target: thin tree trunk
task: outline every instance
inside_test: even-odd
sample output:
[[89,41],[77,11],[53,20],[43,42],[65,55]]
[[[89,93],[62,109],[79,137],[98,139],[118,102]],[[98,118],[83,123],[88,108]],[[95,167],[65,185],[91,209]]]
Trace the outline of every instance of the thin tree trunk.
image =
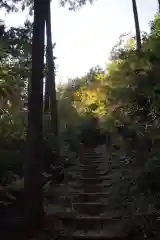
[[4,27],[5,29],[4,23],[1,19],[0,22],[0,40],[3,35],[4,33]]
[[[49,94],[50,96],[49,92],[50,94],[50,87],[51,87],[50,85],[48,73],[48,64],[46,64],[47,66],[46,76],[45,83],[45,92],[44,107],[44,112],[47,113],[49,112],[50,106],[50,99]],[[48,57],[47,52],[49,51],[46,51],[46,63],[48,63]]]
[[49,100],[49,93],[48,88],[49,84],[48,86],[48,79],[46,75],[45,84],[45,93],[44,106],[44,112],[47,113],[49,112],[49,105],[50,107]]
[[25,168],[24,186],[25,200],[25,223],[26,231],[33,230],[36,226],[41,221],[44,214],[43,201],[43,193],[42,160],[42,144],[43,136],[42,132],[43,102],[43,81],[44,59],[44,36],[45,22],[44,5],[45,0],[34,0],[34,22],[33,29],[32,52],[32,73],[30,85],[30,90],[28,98],[28,129],[27,136],[28,150],[28,157]]
[[160,0],[158,0],[158,8],[160,14]]
[[51,15],[50,10],[51,12],[50,5],[50,0],[48,0],[47,15],[46,21],[47,39],[47,57],[48,63],[47,61],[48,69],[48,79],[49,83],[48,83],[50,91],[50,95],[49,93],[50,99],[50,103],[51,121],[51,132],[53,133],[55,140],[57,156],[59,159],[59,150],[58,131],[58,113],[56,96],[55,79],[55,68],[53,56],[52,38],[51,29]]
[[133,11],[135,23],[136,35],[136,39],[137,49],[138,53],[140,51],[142,46],[141,43],[141,36],[139,23],[138,12],[137,7],[136,0],[132,0]]

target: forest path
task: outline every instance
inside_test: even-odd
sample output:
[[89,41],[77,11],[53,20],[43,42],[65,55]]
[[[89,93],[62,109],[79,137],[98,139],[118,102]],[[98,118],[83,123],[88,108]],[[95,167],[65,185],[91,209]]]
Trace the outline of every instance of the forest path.
[[[59,193],[60,197],[58,203],[65,208],[58,210],[54,205],[53,213],[63,222],[69,239],[126,239],[131,230],[132,230],[135,212],[139,210],[142,212],[148,211],[149,205],[143,195],[136,193],[137,187],[134,181],[136,177],[137,171],[132,168],[131,163],[126,163],[124,159],[114,162],[109,160],[105,145],[102,145],[96,148],[88,148],[82,146],[81,156],[76,160],[75,165],[66,170],[65,180],[59,189]],[[52,212],[50,207],[47,212]],[[138,195],[138,199],[133,197]]]

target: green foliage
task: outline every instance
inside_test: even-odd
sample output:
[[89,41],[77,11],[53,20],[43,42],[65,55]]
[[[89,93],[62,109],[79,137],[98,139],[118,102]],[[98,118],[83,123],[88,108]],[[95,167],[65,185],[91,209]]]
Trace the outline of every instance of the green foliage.
[[2,138],[1,136],[0,143],[0,152],[1,156],[0,165],[0,183],[3,184],[7,184],[12,182],[12,178],[9,182],[8,176],[9,172],[12,172],[19,175],[19,176],[23,176],[23,165],[24,159],[25,143],[24,139],[17,139],[14,137],[9,136],[8,138]]
[[[23,11],[27,9],[29,10],[29,14],[32,15],[33,13],[33,0],[1,0],[0,3],[0,9],[4,9],[7,13],[11,12],[15,11],[13,12]],[[87,4],[88,1],[91,5],[95,0],[59,0],[60,3],[62,7],[65,7],[67,4],[69,8],[69,10],[73,10],[75,11],[79,9],[83,6]]]
[[[92,69],[85,76],[71,80],[63,89],[65,98],[59,99],[60,106],[67,110],[71,105],[70,112],[68,109],[64,118],[68,123],[79,122],[79,124],[73,128],[71,123],[71,128],[77,130],[72,132],[88,134],[88,129],[91,128],[91,118],[97,117],[99,127],[108,133],[112,140],[112,145],[118,145],[122,152],[130,156],[138,166],[147,172],[150,170],[157,171],[160,161],[159,141],[160,137],[160,116],[159,112],[160,100],[160,88],[159,81],[160,75],[159,68],[160,60],[159,56],[160,52],[160,33],[160,18],[158,14],[151,24],[151,29],[150,34],[143,33],[142,38],[142,51],[138,55],[135,46],[135,37],[121,36],[118,44],[111,50],[110,63],[107,67],[107,71],[99,70],[99,67]],[[115,156],[120,157],[120,151],[115,150]],[[75,109],[79,116],[74,115]],[[71,136],[68,133],[68,138]]]
[[0,9],[2,9],[6,11],[7,13],[14,12],[23,11],[27,8],[29,9],[29,13],[32,14],[33,6],[33,0],[1,0],[0,3]]
[[74,11],[80,8],[86,4],[88,2],[92,4],[95,0],[60,0],[60,2],[63,7],[67,5],[69,5],[69,10],[74,10]]
[[[19,97],[19,101],[26,96],[27,91],[28,80],[30,76],[29,73],[31,69],[31,46],[32,28],[32,24],[26,20],[24,27],[18,28],[12,28],[7,31],[4,35],[0,44],[0,50],[1,54],[0,59],[1,64],[0,73],[0,80],[1,78],[0,86],[0,90],[7,99],[3,98],[3,100],[9,100],[13,104],[14,100]],[[16,105],[18,104],[16,101]]]
[[[156,177],[156,183],[158,180],[157,173],[160,161],[160,152],[159,148],[160,140],[160,115],[159,111],[160,101],[160,85],[159,81],[160,75],[159,67],[160,61],[160,16],[157,15],[151,25],[151,30],[149,34],[144,33],[142,36],[142,50],[138,55],[135,48],[135,36],[130,36],[122,35],[118,43],[112,50],[110,56],[110,62],[105,70],[102,69],[98,66],[89,70],[87,74],[80,78],[72,79],[66,84],[58,86],[57,92],[61,151],[66,159],[70,159],[75,160],[79,153],[81,140],[86,139],[88,135],[92,139],[105,140],[99,135],[107,134],[111,140],[111,144],[108,148],[108,153],[111,159],[115,158],[119,159],[124,155],[132,158],[137,165],[148,173],[152,171],[152,179],[154,183],[154,172]],[[8,170],[21,174],[24,156],[23,152],[24,150],[26,134],[26,100],[31,67],[31,48],[32,26],[31,22],[26,22],[24,27],[18,28],[11,28],[5,33],[0,44],[0,133],[1,148],[0,151],[0,178],[5,180]],[[55,139],[52,134],[48,130],[48,126],[50,115],[44,115],[44,134],[47,147],[53,149]],[[62,1],[62,5],[69,3],[71,9],[76,9],[86,3],[86,1]],[[31,2],[25,2],[26,6],[30,6]],[[53,156],[51,153],[51,161],[54,161]]]
[[22,176],[22,168],[24,160],[25,141],[26,135],[26,102],[28,83],[30,75],[31,65],[31,48],[32,28],[32,24],[26,20],[24,27],[14,28],[10,28],[3,36],[0,43],[0,50],[1,54],[0,59],[0,96],[0,139],[1,143],[0,154],[0,178],[2,182],[6,177],[8,170],[16,173]]

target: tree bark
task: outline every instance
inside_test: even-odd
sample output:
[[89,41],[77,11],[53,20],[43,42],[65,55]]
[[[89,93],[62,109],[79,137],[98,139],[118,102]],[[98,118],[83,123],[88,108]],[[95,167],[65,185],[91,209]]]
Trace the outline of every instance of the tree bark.
[[44,59],[44,36],[45,22],[44,5],[45,0],[34,0],[34,23],[33,28],[32,51],[32,72],[30,85],[30,89],[28,99],[28,124],[27,141],[28,145],[27,160],[25,168],[24,186],[25,202],[25,211],[24,215],[25,225],[25,230],[29,232],[30,230],[34,230],[38,225],[42,219],[43,214],[44,216],[43,197],[43,192],[42,161],[43,163],[42,154],[42,150],[43,130],[42,126],[43,108],[43,81]]
[[0,40],[2,36],[3,36],[5,27],[3,22],[0,20]]
[[[50,99],[49,94],[50,96],[49,92],[50,94],[50,86],[51,88],[48,74],[48,64],[45,65],[47,65],[47,68],[45,82],[45,92],[44,107],[44,111],[45,113],[49,113],[50,107]],[[49,63],[48,62],[48,58],[47,51],[48,53],[47,48],[47,46],[46,49],[46,63]]]
[[57,154],[57,158],[59,158],[59,148],[58,133],[59,135],[58,126],[58,111],[56,95],[55,76],[55,68],[53,56],[52,38],[51,27],[51,17],[50,0],[48,0],[47,8],[46,21],[47,40],[47,56],[48,74],[48,86],[50,90],[49,95],[49,101],[51,116],[51,132],[53,133],[55,140],[55,142],[56,146],[55,146]]
[[142,46],[141,43],[141,36],[139,23],[138,12],[137,7],[136,0],[132,0],[133,11],[135,23],[136,35],[136,39],[137,49],[138,53],[140,51]]
[[158,10],[160,14],[160,0],[158,0]]

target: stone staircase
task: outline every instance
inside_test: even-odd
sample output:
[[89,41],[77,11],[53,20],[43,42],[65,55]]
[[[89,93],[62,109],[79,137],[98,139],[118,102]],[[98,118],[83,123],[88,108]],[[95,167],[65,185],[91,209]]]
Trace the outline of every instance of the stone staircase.
[[[105,146],[101,146],[94,149],[82,149],[82,154],[77,161],[75,165],[67,170],[65,182],[63,186],[63,196],[60,197],[68,199],[68,207],[70,204],[70,209],[66,215],[62,213],[59,217],[63,222],[64,225],[67,230],[67,239],[129,239],[127,238],[133,226],[132,215],[132,203],[133,203],[128,194],[126,200],[126,188],[131,187],[132,177],[128,175],[128,170],[124,168],[120,169],[120,164],[109,164],[109,160],[107,158],[106,150]],[[142,205],[145,203],[142,200]],[[126,182],[128,182],[128,187],[126,183]],[[133,187],[131,191],[135,188]]]
[[120,173],[118,173],[116,168],[112,173],[109,173],[108,168],[108,163],[107,159],[105,146],[101,146],[93,150],[94,149],[88,149],[82,150],[82,155],[79,159],[75,166],[70,168],[67,174],[66,181],[68,185],[68,194],[72,206],[72,210],[75,214],[72,218],[70,214],[69,217],[61,217],[67,229],[69,229],[69,237],[75,239],[112,239],[116,237],[120,238],[127,236],[129,228],[128,225],[128,218],[125,219],[125,211],[120,211],[116,206],[117,189],[116,185],[120,178]]

